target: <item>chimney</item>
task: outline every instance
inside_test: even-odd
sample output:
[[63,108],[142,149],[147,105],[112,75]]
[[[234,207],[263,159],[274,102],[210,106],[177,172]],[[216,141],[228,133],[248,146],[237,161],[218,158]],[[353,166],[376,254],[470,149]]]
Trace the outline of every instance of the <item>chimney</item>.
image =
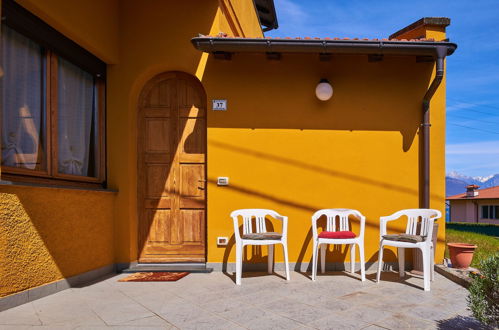
[[466,192],[466,197],[475,197],[479,195],[478,188],[480,187],[477,185],[470,185],[466,186],[467,191]]

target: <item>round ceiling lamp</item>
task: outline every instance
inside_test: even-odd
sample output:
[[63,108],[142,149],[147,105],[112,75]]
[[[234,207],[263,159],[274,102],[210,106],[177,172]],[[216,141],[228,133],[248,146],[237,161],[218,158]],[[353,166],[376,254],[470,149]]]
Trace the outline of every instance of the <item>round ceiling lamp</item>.
[[332,97],[333,93],[333,89],[331,85],[328,80],[323,78],[324,79],[321,79],[315,90],[316,95],[318,99],[322,101],[326,101],[330,99]]

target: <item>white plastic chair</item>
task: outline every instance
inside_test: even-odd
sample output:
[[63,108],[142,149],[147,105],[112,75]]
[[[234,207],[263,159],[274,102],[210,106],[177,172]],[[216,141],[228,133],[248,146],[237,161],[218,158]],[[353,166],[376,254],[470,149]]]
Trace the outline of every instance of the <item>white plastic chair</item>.
[[[328,244],[346,244],[350,245],[351,257],[351,272],[354,273],[355,269],[355,244],[359,245],[359,249],[361,268],[361,279],[365,282],[365,268],[364,243],[365,217],[359,211],[350,209],[325,209],[315,212],[312,218],[313,242],[313,252],[312,281],[316,280],[319,246],[321,249],[321,272],[325,273],[325,266],[326,248]],[[357,236],[349,230],[349,217],[351,214],[360,220],[360,231]],[[326,230],[318,234],[317,229],[317,220],[324,215],[327,217]],[[338,217],[339,221],[335,221]]]
[[[383,261],[383,250],[384,246],[392,246],[398,248],[399,274],[402,278],[405,274],[404,266],[405,262],[405,248],[417,248],[421,250],[423,262],[424,290],[430,292],[430,277],[433,282],[434,276],[434,255],[432,239],[433,231],[433,225],[435,220],[441,218],[441,212],[433,209],[406,209],[394,213],[394,214],[380,218],[380,243],[378,261],[377,281],[379,284]],[[387,235],[387,223],[400,218],[404,216],[408,217],[405,234],[391,235]]]
[[[270,275],[273,270],[273,253],[275,244],[282,244],[284,253],[286,277],[286,280],[290,280],[287,245],[287,226],[288,218],[279,214],[273,210],[263,209],[240,209],[232,212],[231,216],[233,220],[236,245],[236,284],[241,285],[242,262],[243,258],[244,246],[249,245],[268,245],[268,271]],[[265,220],[266,216],[270,216],[274,218],[282,221],[282,229],[281,233],[273,232],[267,232]],[[243,218],[243,235],[241,238],[239,227],[239,217]],[[254,227],[252,222],[255,222]],[[255,230],[253,232],[253,226]]]

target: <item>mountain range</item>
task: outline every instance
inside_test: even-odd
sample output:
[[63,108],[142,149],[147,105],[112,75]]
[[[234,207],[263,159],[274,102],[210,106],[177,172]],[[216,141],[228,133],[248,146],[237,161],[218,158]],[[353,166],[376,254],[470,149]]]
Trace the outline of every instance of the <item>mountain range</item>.
[[466,192],[466,186],[470,184],[474,184],[480,186],[480,188],[487,188],[499,185],[499,174],[494,174],[489,176],[483,177],[473,177],[464,175],[455,171],[450,171],[446,176],[446,196],[451,196],[462,193]]

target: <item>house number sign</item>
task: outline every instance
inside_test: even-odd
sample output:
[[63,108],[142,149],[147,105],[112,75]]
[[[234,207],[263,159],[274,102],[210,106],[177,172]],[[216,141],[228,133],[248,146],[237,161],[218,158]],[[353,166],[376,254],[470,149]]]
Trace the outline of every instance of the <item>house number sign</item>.
[[223,99],[215,99],[211,101],[213,102],[212,107],[214,111],[226,111],[227,109],[227,100]]

